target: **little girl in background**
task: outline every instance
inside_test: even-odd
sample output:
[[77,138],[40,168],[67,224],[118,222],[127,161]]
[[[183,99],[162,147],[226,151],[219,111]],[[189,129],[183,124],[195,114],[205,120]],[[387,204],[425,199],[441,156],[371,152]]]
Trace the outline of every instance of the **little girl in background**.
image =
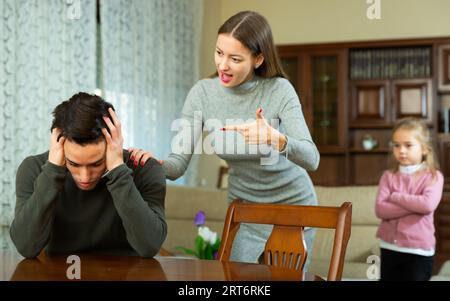
[[438,165],[431,141],[430,133],[426,125],[418,119],[412,118],[406,118],[399,121],[394,127],[392,136],[393,158],[395,163],[392,170],[386,170],[380,179],[375,210],[377,217],[382,220],[376,236],[380,239],[381,257],[381,281],[399,280],[422,281],[428,280],[431,276],[436,239],[434,235],[435,231],[433,217],[435,211],[441,199],[443,188],[443,175],[438,169]]

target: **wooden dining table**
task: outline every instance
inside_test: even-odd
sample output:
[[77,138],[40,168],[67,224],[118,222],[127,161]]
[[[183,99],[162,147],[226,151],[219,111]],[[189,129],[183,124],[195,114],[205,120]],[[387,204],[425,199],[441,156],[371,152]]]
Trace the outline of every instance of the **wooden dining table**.
[[36,258],[26,259],[13,251],[0,250],[0,280],[5,281],[11,280],[16,281],[72,281],[76,280],[115,281],[129,280],[134,281],[269,281],[318,281],[323,280],[321,277],[300,271],[259,264],[231,262],[222,262],[215,260],[203,260],[170,256],[157,256],[153,258],[146,258],[126,256],[118,256],[87,254],[76,254],[75,257],[68,255],[49,256],[42,254]]

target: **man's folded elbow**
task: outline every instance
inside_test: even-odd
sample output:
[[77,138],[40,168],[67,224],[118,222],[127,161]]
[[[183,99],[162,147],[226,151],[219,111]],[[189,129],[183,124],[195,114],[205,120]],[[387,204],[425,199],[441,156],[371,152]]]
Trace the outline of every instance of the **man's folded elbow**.
[[158,240],[159,241],[149,241],[146,245],[139,247],[141,248],[136,248],[137,253],[142,257],[147,258],[151,258],[158,254],[158,253],[162,246],[165,240],[167,232],[163,232]]
[[20,255],[26,258],[35,258],[39,255],[41,250],[35,250],[31,249],[27,246],[21,246],[16,244],[15,243],[16,249]]
[[146,246],[144,246],[136,250],[139,255],[140,256],[144,258],[152,258],[157,255],[162,246],[163,242],[162,242],[155,244],[156,243],[149,244]]
[[159,249],[153,248],[146,248],[138,251],[139,256],[143,257],[144,258],[152,258],[158,254]]
[[30,245],[19,241],[16,238],[11,231],[10,236],[11,240],[16,248],[16,249],[20,255],[26,258],[33,258],[37,257],[40,253],[41,250],[36,248],[31,247]]
[[32,259],[37,257],[38,256],[40,252],[23,252],[19,251],[19,254],[28,259]]

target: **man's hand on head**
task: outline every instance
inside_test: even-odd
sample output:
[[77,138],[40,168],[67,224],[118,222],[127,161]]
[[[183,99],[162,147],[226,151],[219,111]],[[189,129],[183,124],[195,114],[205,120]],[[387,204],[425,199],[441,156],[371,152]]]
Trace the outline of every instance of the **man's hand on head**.
[[117,116],[112,108],[107,109],[111,115],[111,119],[105,116],[103,118],[105,122],[109,129],[109,134],[106,128],[102,128],[102,132],[105,137],[107,146],[106,147],[106,168],[110,171],[124,163],[123,158],[123,139],[121,129],[121,124]]
[[50,145],[48,161],[53,164],[60,166],[65,166],[64,144],[64,143],[66,139],[65,137],[61,135],[61,130],[57,128],[52,129]]

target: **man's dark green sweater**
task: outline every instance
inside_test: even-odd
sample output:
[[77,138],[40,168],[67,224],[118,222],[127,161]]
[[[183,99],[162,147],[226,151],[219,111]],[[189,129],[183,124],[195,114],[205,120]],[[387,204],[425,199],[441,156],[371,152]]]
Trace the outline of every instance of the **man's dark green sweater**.
[[158,252],[166,237],[167,231],[164,210],[164,202],[166,190],[165,173],[156,160],[150,158],[143,167],[133,167],[132,161],[128,161],[129,153],[124,151],[124,163],[108,173],[93,190],[85,191],[78,188],[67,168],[48,163],[48,152],[26,158],[19,167],[16,178],[16,201],[15,216],[10,229],[11,238],[19,252],[25,257],[35,257],[45,248],[46,254],[88,252],[123,255],[139,255],[145,257],[152,257]]

